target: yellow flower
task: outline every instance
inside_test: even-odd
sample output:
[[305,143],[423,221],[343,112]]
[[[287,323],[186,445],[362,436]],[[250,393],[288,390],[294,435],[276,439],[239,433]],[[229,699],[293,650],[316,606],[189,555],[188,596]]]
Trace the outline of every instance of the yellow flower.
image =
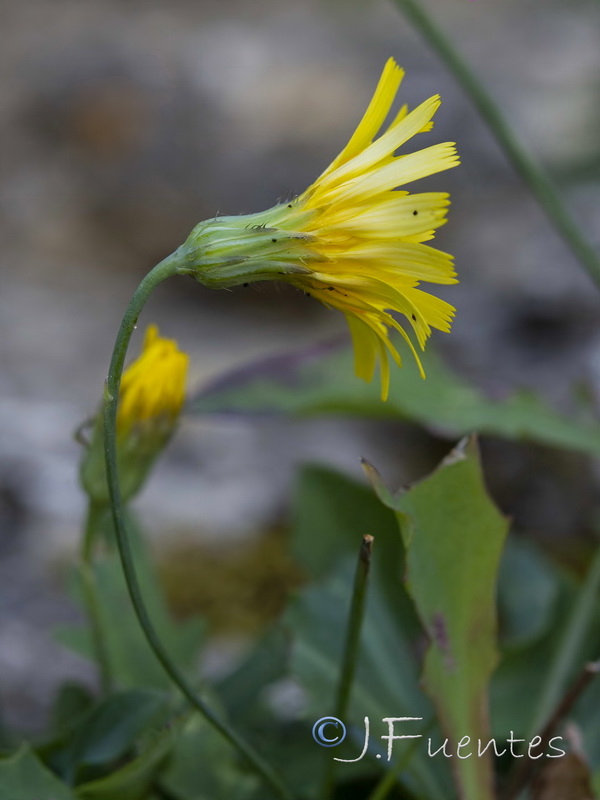
[[449,198],[446,193],[430,192],[414,194],[398,189],[414,181],[458,165],[459,160],[453,143],[438,144],[407,154],[395,152],[417,134],[431,130],[433,116],[440,104],[440,96],[431,97],[409,113],[404,105],[386,128],[382,130],[404,74],[393,59],[389,59],[365,114],[345,148],[310,187],[292,202],[281,204],[263,213],[234,217],[221,217],[198,224],[178,252],[181,273],[191,273],[203,284],[217,288],[255,280],[282,279],[345,314],[354,343],[356,375],[370,382],[379,360],[382,399],[387,399],[389,388],[388,354],[401,366],[401,359],[388,334],[395,328],[409,345],[424,378],[424,373],[411,338],[391,312],[403,314],[422,350],[433,327],[448,332],[455,308],[419,288],[421,282],[448,284],[457,282],[452,256],[424,244],[445,221]]
[[146,331],[142,353],[124,372],[121,382],[117,420],[117,430],[119,435],[128,433],[135,426],[148,420],[153,420],[158,423],[163,419],[169,426],[178,417],[185,398],[185,388],[189,359],[188,355],[179,350],[175,340],[160,337],[158,327],[151,324]]
[[[122,377],[117,416],[117,452],[123,500],[128,501],[141,489],[156,459],[166,446],[175,429],[184,400],[189,357],[178,349],[176,341],[160,337],[158,327],[151,324],[146,331],[142,353],[127,369]],[[104,431],[102,414],[98,413],[94,419],[91,437],[83,455],[80,472],[82,485],[91,499],[99,506],[108,503],[104,456]]]

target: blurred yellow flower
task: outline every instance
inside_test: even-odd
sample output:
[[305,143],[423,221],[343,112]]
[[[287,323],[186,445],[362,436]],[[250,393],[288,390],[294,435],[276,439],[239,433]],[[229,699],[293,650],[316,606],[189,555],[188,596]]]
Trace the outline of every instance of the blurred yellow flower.
[[[150,325],[146,330],[142,352],[123,374],[119,396],[117,419],[117,451],[123,500],[128,501],[141,489],[155,461],[164,449],[174,432],[185,397],[189,356],[179,350],[175,340],[161,338],[157,325]],[[83,488],[97,506],[108,504],[104,451],[104,431],[102,415],[99,411],[93,419],[91,437],[85,445],[80,471]]]
[[433,116],[441,103],[438,95],[430,98],[409,113],[405,105],[382,131],[404,74],[392,58],[388,60],[367,110],[345,148],[310,187],[296,199],[260,213],[235,217],[220,217],[198,224],[177,253],[180,263],[179,272],[192,274],[203,284],[217,288],[258,280],[277,279],[289,282],[321,302],[344,313],[353,338],[356,375],[370,382],[379,360],[382,399],[387,399],[389,388],[389,353],[399,366],[402,361],[388,334],[394,328],[406,340],[424,377],[422,366],[409,334],[390,312],[404,315],[422,350],[433,327],[448,333],[455,308],[418,287],[421,281],[442,284],[457,283],[452,256],[425,244],[444,223],[450,197],[446,193],[432,192],[411,194],[399,187],[460,164],[453,142],[438,144],[407,154],[395,154],[413,136],[431,130]]
[[148,420],[165,421],[170,426],[180,413],[185,397],[185,390],[189,358],[187,354],[179,350],[175,340],[160,337],[158,326],[151,325],[146,329],[142,353],[124,372],[121,382],[117,420],[117,431],[119,435],[126,434],[135,426]]

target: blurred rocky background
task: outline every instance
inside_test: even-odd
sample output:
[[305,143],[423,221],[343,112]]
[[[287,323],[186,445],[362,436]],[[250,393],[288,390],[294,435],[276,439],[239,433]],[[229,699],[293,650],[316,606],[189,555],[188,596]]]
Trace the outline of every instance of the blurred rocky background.
[[[391,4],[372,0],[225,0],[7,0],[3,13],[1,102],[3,124],[1,202],[3,222],[0,313],[0,695],[5,720],[29,731],[40,727],[54,686],[70,675],[85,675],[88,666],[52,643],[51,627],[75,614],[63,588],[64,567],[74,558],[84,504],[77,483],[78,448],[72,432],[97,406],[117,325],[134,287],[149,268],[181,243],[195,223],[214,214],[255,212],[305,188],[344,144],[366,105],[385,60],[392,54],[407,71],[401,95],[411,106],[439,91],[444,101],[429,141],[457,141],[463,166],[428,180],[426,187],[453,193],[450,224],[440,232],[437,245],[455,254],[462,283],[443,292],[458,310],[453,336],[433,335],[453,366],[496,397],[519,385],[535,388],[559,409],[568,410],[573,384],[585,382],[600,393],[600,295],[550,227],[450,75]],[[363,454],[380,465],[391,483],[414,479],[432,464],[440,449],[406,426],[343,420],[289,423],[279,420],[213,419],[187,422],[138,506],[161,542],[241,543],[242,549],[283,520],[296,464],[323,460],[359,477]],[[497,98],[518,134],[555,177],[579,224],[600,247],[600,5],[594,0],[429,0],[426,4]],[[192,354],[192,388],[254,357],[309,344],[343,329],[341,317],[297,293],[272,284],[216,294],[183,279],[163,285],[144,316]],[[558,543],[587,532],[594,509],[600,475],[588,460],[492,440],[485,444],[490,483],[503,506],[527,530]]]

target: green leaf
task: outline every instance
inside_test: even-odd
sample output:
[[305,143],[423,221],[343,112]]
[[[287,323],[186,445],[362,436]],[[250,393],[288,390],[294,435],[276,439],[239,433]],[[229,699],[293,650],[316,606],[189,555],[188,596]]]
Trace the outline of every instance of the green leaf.
[[398,531],[394,514],[380,502],[370,487],[328,468],[310,465],[301,470],[294,493],[292,505],[292,551],[295,558],[311,579],[317,580],[328,574],[344,555],[354,557],[364,534],[374,535],[376,541],[372,563],[372,571],[375,577],[371,580],[388,599],[388,607],[407,636],[418,636],[420,629],[412,602],[405,592],[403,583],[404,565],[404,550]]
[[[493,676],[491,688],[491,718],[493,726],[493,734],[499,742],[507,739],[511,731],[519,738],[531,737],[532,725],[549,672],[556,658],[561,655],[566,632],[572,624],[573,605],[581,591],[580,586],[569,573],[550,563],[546,563],[544,568],[552,575],[556,597],[542,636],[504,651],[499,666]],[[569,719],[577,725],[581,733],[584,751],[594,769],[600,767],[600,738],[598,734],[598,709],[600,705],[600,679],[596,678],[586,690],[569,715]],[[587,637],[584,647],[575,657],[573,653],[574,669],[570,679],[563,688],[566,693],[585,662],[598,658],[598,637]],[[600,629],[600,603],[597,603],[590,630],[596,631]],[[514,589],[518,595],[521,586],[515,582]],[[521,579],[528,581],[526,575]]]
[[244,800],[251,797],[258,785],[258,781],[254,776],[243,772],[230,745],[202,719],[197,715],[193,715],[186,723],[171,755],[167,768],[160,778],[160,786],[175,800]]
[[[351,741],[340,746],[340,758],[358,758],[364,742],[364,718],[368,716],[373,730],[371,738],[371,756],[374,760],[379,736],[388,730],[382,721],[385,717],[396,716],[422,717],[425,722],[413,723],[410,733],[421,733],[433,715],[431,705],[419,688],[418,665],[414,657],[414,641],[399,625],[382,593],[378,580],[373,576],[361,635],[360,656],[356,671],[347,725]],[[318,585],[305,588],[291,607],[287,619],[293,636],[292,659],[292,673],[297,677],[307,696],[307,720],[310,725],[322,717],[332,714],[350,602],[355,556],[340,559],[336,569]],[[413,756],[398,780],[413,791],[419,791],[430,800],[447,800],[449,790],[444,761],[428,759],[421,747]],[[378,762],[366,759],[355,764],[340,765],[340,780],[353,774],[358,770],[375,772],[373,765],[394,766],[383,759]],[[313,772],[310,776],[317,786],[319,776]],[[332,758],[331,753],[326,749],[321,758]],[[399,746],[396,758],[402,758],[404,753]],[[374,556],[377,551],[377,539],[374,546]]]
[[379,552],[383,546],[382,536],[393,546],[398,539],[394,515],[382,505],[369,487],[326,467],[310,465],[300,471],[294,491],[292,503],[292,541],[293,555],[313,580],[323,576],[335,566],[341,554],[354,554],[364,534],[370,534],[377,537]]
[[61,685],[57,694],[52,710],[52,724],[55,729],[59,730],[72,725],[74,720],[81,716],[90,710],[94,703],[94,697],[89,688],[81,684],[69,681]]
[[527,645],[508,649],[502,653],[501,661],[492,678],[490,696],[492,735],[500,742],[506,740],[512,731],[518,737],[525,737],[531,726],[531,721],[533,717],[543,685],[542,676],[546,677],[548,668],[559,644],[559,638],[564,628],[570,602],[563,589],[559,586],[559,591],[549,628],[541,638],[533,640]]
[[[319,774],[322,764],[321,758],[322,754],[314,745],[309,728],[295,719],[290,720],[283,711],[281,701],[272,693],[278,690],[289,691],[290,687],[289,667],[290,633],[283,625],[279,625],[260,641],[235,671],[216,687],[230,719],[274,766],[288,786],[295,786],[299,796],[316,787],[315,777]],[[192,793],[190,800],[198,800]],[[255,800],[263,799],[261,794]],[[292,717],[295,716],[292,704]]]
[[[600,692],[600,674],[596,676],[587,688],[576,705],[572,715],[580,729],[583,743],[583,750],[593,770],[600,770],[600,737],[598,733],[599,726]],[[590,662],[593,658],[597,659],[599,654],[599,644],[597,640],[590,644]],[[600,630],[599,614],[596,619],[595,631]]]
[[165,759],[169,754],[181,733],[186,717],[181,717],[177,722],[173,723],[159,732],[149,736],[141,753],[125,765],[103,778],[85,783],[78,787],[76,794],[78,800],[143,800],[152,786]]
[[[383,506],[373,492],[366,486],[326,468],[310,466],[302,470],[294,493],[292,543],[294,555],[316,585],[307,586],[292,605],[287,620],[293,640],[291,668],[307,693],[309,724],[332,711],[348,615],[357,550],[365,533],[375,536],[368,604],[362,629],[359,661],[353,692],[350,720],[358,732],[349,750],[360,751],[360,732],[366,715],[374,726],[373,741],[388,729],[380,720],[392,715],[423,716],[425,723],[434,716],[431,705],[418,686],[418,665],[414,657],[415,645],[422,633],[412,603],[404,588],[404,550],[394,513]],[[413,788],[419,787],[433,797],[447,798],[446,767],[440,759],[433,765],[421,752],[411,759],[408,771],[403,773],[402,781]],[[345,765],[340,778],[373,769],[373,761],[365,760],[354,765]],[[321,752],[316,767],[303,766],[303,774],[311,776],[316,785],[323,757]],[[308,728],[305,738],[316,750]],[[379,760],[376,769],[387,766],[387,762]]]
[[234,725],[263,726],[265,716],[273,717],[271,712],[266,709],[265,692],[268,687],[287,676],[288,639],[281,627],[276,627],[254,645],[244,660],[232,673],[218,682],[216,689],[220,702]]
[[140,690],[130,690],[116,693],[103,702],[92,711],[77,732],[75,744],[76,764],[81,765],[99,765],[112,762],[126,753],[145,730],[163,720],[167,709],[168,697],[162,693]]
[[592,782],[594,793],[596,797],[600,796],[600,769],[593,774],[592,778]]
[[321,414],[349,414],[379,418],[411,419],[434,433],[441,433],[451,438],[477,432],[513,439],[531,441],[597,455],[600,451],[600,423],[573,420],[556,413],[530,391],[520,391],[502,400],[492,400],[446,367],[436,355],[430,345],[422,358],[427,376],[426,380],[421,379],[413,359],[406,357],[402,369],[392,369],[390,396],[386,403],[381,402],[377,382],[367,384],[355,377],[350,352],[324,345],[317,349],[261,361],[229,376],[210,386],[189,404],[190,413],[285,413],[305,416]]
[[[148,644],[133,610],[117,553],[113,552],[98,558],[93,567],[97,588],[101,630],[106,645],[111,674],[118,685],[124,688],[144,687],[161,689],[170,687],[170,681]],[[194,619],[176,623],[170,615],[159,583],[149,557],[140,538],[136,536],[135,547],[136,569],[147,609],[160,639],[181,668],[189,669],[195,666],[205,627],[202,621]],[[57,638],[64,644],[92,659],[95,653],[89,629],[63,627],[57,633]],[[82,595],[77,574],[74,591],[80,603]]]
[[473,440],[466,440],[459,445],[432,475],[394,499],[377,484],[380,495],[396,512],[407,554],[407,585],[430,641],[424,664],[424,683],[437,708],[440,719],[456,750],[457,743],[467,736],[460,754],[475,753],[470,757],[453,761],[461,798],[465,800],[485,800],[493,797],[493,772],[488,750],[485,756],[477,758],[477,739],[488,742],[488,683],[497,659],[495,594],[497,573],[508,525],[488,496],[484,483],[477,449]]
[[0,797],[4,800],[76,800],[70,788],[49,771],[31,751],[28,746],[23,746],[17,753],[7,759],[0,759]]
[[69,727],[65,728],[59,737],[40,749],[40,753],[53,769],[71,783],[86,778],[100,767],[107,769],[129,753],[140,736],[149,729],[163,723],[167,715],[169,695],[155,691],[139,690],[129,690],[115,693],[99,703]]
[[498,593],[498,601],[501,639],[503,647],[516,648],[526,646],[542,637],[551,627],[559,592],[559,585],[554,570],[533,545],[520,537],[510,536],[507,541],[500,567]]

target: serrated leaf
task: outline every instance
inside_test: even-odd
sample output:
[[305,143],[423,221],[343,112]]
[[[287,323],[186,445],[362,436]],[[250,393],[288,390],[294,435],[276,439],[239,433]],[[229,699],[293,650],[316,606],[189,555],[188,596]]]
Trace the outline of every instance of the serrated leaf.
[[[488,682],[497,660],[495,592],[499,563],[508,525],[489,498],[483,480],[477,449],[473,439],[462,443],[447,457],[433,474],[390,502],[396,513],[407,552],[407,585],[430,641],[424,664],[424,683],[456,752],[457,743],[465,737],[471,737],[460,753],[472,752],[479,739],[488,742]],[[493,796],[493,772],[489,751],[482,757],[474,757],[453,760],[460,796],[466,800],[490,800]],[[390,501],[390,493],[381,495],[385,501]]]

